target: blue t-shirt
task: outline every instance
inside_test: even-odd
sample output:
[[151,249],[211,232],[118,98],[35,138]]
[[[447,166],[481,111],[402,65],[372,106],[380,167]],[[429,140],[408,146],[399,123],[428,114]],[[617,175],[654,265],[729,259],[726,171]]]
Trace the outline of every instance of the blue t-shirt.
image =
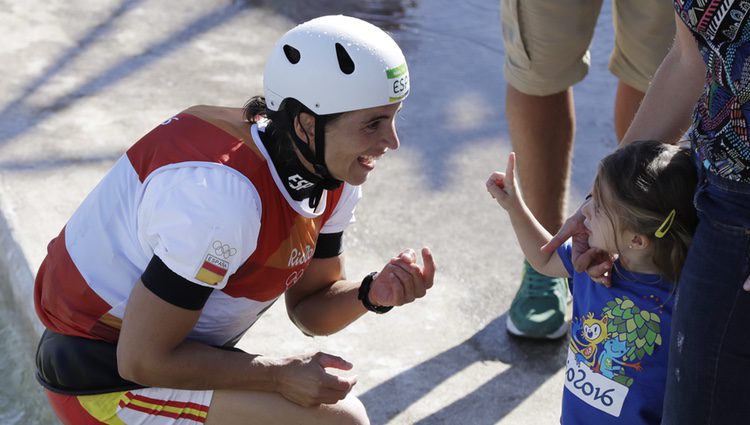
[[569,241],[556,251],[571,276],[571,291],[573,298],[573,313],[565,375],[561,423],[565,425],[586,424],[659,424],[661,420],[666,377],[670,329],[674,300],[673,285],[659,276],[628,272],[617,261],[612,274],[612,288],[607,288],[592,281],[587,274],[575,272],[571,258],[571,245]]

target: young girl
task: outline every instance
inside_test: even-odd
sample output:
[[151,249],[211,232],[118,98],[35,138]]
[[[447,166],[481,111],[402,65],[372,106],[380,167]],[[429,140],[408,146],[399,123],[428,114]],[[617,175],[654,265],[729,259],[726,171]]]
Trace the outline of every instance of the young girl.
[[517,238],[528,261],[539,272],[549,276],[568,277],[573,298],[573,315],[566,368],[561,423],[566,424],[659,424],[661,420],[674,289],[697,221],[692,199],[697,177],[688,150],[652,141],[633,143],[614,152],[601,161],[591,194],[582,207],[589,245],[617,257],[613,269],[610,288],[594,283],[587,274],[576,272],[571,259],[572,251],[570,241],[559,248],[556,255],[544,253],[539,249],[552,238],[530,212],[519,193],[514,176],[515,153],[509,155],[506,173],[494,172],[486,182],[487,190],[508,213]]

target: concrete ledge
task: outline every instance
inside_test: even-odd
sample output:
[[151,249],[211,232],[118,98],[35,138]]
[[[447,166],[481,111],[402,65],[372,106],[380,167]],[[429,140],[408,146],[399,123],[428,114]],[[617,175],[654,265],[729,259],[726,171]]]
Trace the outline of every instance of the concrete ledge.
[[10,295],[13,307],[13,317],[19,317],[15,324],[23,334],[28,334],[28,339],[35,341],[40,337],[44,328],[37,318],[35,312],[33,298],[34,277],[35,273],[31,269],[28,261],[21,247],[16,238],[18,236],[13,224],[13,211],[7,207],[7,203],[0,196],[0,250],[3,254],[0,258],[0,290]]

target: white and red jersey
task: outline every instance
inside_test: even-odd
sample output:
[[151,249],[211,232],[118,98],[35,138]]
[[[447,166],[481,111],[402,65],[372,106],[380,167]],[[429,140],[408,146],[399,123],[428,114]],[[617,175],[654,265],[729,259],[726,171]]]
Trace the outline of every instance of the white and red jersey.
[[353,220],[354,208],[360,196],[360,188],[345,184],[333,191],[325,191],[317,212],[309,209],[307,200],[295,201],[288,195],[257,133],[264,127],[243,122],[241,110],[202,106],[191,108],[168,120],[150,132],[129,149],[75,212],[58,237],[51,241],[35,282],[35,302],[37,313],[46,327],[59,333],[116,342],[130,292],[153,256],[157,255],[168,268],[193,284],[214,288],[189,338],[220,346],[240,335],[289,287],[298,281],[312,258],[319,233],[341,233]]

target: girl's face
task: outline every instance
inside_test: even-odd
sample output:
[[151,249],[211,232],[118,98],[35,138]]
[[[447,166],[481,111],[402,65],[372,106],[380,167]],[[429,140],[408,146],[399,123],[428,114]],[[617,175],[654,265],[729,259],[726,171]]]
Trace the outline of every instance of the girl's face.
[[384,106],[353,111],[345,113],[326,126],[325,145],[325,161],[331,174],[336,178],[353,185],[359,185],[365,182],[369,174],[374,168],[378,159],[390,149],[396,150],[400,145],[395,126],[395,119],[401,107],[401,102]]
[[[582,212],[585,218],[584,225],[588,233],[588,241],[590,247],[595,248],[611,253],[616,253],[619,251],[616,243],[616,230],[614,227],[614,219],[607,215],[601,205],[602,200],[595,196],[591,196],[584,204],[582,208]],[[612,195],[607,184],[600,182],[600,193],[605,200],[612,200]]]

